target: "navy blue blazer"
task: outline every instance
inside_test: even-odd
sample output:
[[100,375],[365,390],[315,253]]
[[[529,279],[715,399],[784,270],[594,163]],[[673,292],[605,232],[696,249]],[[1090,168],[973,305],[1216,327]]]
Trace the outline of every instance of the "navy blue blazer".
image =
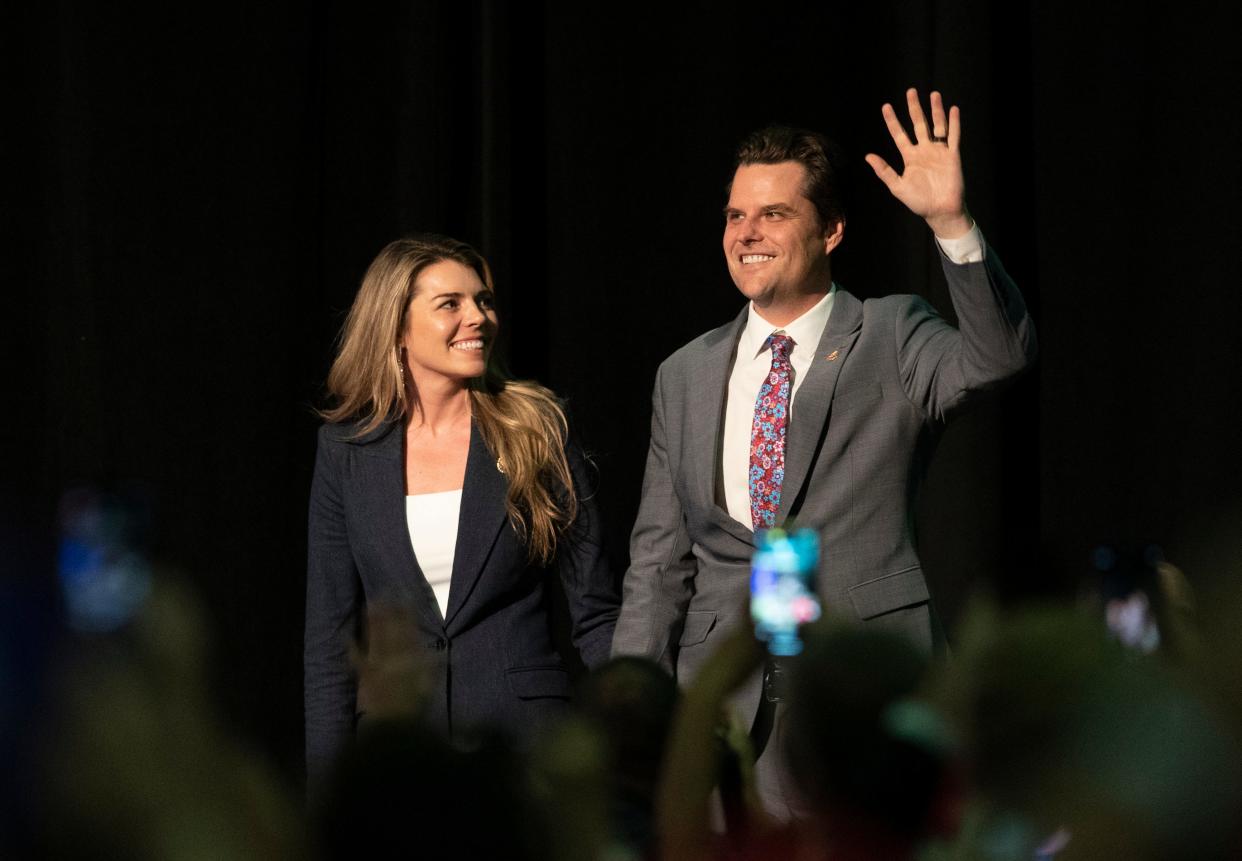
[[443,615],[412,551],[406,520],[402,427],[395,421],[353,440],[354,425],[324,425],[319,432],[317,458],[310,496],[304,678],[307,777],[316,786],[355,729],[357,691],[348,651],[367,604],[408,609],[433,677],[425,719],[453,739],[472,726],[485,725],[520,734],[564,708],[571,692],[567,663],[554,645],[550,627],[548,577],[560,576],[572,622],[572,640],[589,668],[608,659],[620,598],[601,546],[602,531],[581,455],[572,444],[566,449],[579,498],[579,512],[550,569],[529,564],[526,547],[510,523],[505,508],[506,480],[476,426],[472,426],[447,610]]

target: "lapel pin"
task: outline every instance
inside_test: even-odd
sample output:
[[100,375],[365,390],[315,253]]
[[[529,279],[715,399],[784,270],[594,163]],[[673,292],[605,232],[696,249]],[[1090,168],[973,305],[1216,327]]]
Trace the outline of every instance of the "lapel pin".
[[833,350],[830,354],[825,357],[826,360],[831,362],[837,360],[839,357],[839,350]]

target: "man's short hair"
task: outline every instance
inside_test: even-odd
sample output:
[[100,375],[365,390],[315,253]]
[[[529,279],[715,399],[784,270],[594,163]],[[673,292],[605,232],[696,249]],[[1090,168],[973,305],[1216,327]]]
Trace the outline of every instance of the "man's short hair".
[[753,132],[741,141],[735,152],[735,169],[744,165],[759,164],[774,164],[791,161],[801,164],[807,173],[803,193],[813,204],[824,227],[844,221],[846,215],[844,157],[840,147],[825,135],[804,129],[780,125],[772,125]]

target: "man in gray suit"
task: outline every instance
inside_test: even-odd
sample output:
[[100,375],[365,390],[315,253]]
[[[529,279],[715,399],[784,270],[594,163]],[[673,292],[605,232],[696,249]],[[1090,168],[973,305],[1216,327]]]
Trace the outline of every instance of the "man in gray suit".
[[[888,104],[881,111],[904,163],[900,174],[874,153],[865,159],[896,198],[927,223],[935,235],[959,323],[955,330],[918,296],[896,295],[862,302],[832,283],[831,252],[841,243],[845,225],[833,147],[818,133],[779,127],[756,132],[740,145],[725,214],[723,245],[731,277],[748,302],[736,319],[686,344],[661,365],[654,386],[650,448],[613,652],[649,655],[673,671],[683,684],[692,678],[725,632],[743,626],[755,529],[796,521],[820,529],[823,547],[817,587],[826,611],[899,632],[931,651],[942,638],[912,537],[913,505],[934,439],[948,418],[1030,366],[1036,354],[1035,330],[1020,295],[966,210],[959,146],[961,119],[932,92],[930,124],[913,89],[907,92],[913,140]],[[781,816],[794,796],[771,748],[759,759],[759,788],[766,807]],[[763,679],[755,676],[734,699],[740,716],[748,720],[766,711]]]

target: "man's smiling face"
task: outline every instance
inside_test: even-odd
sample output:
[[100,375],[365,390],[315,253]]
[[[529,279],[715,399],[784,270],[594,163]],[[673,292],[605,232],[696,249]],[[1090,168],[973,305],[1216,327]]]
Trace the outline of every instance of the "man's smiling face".
[[787,161],[774,164],[748,164],[737,167],[726,208],[723,247],[731,276],[738,288],[758,309],[799,307],[828,290],[831,284],[828,254],[839,242],[843,232],[840,224],[822,225],[813,203],[802,193],[807,172],[799,162]]

